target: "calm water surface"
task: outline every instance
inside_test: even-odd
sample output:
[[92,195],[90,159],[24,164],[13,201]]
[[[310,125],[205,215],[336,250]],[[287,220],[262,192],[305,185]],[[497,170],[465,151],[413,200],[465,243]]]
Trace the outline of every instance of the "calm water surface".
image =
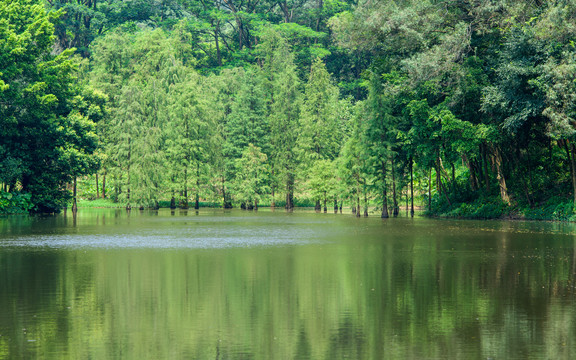
[[81,210],[75,218],[71,213],[50,217],[0,217],[0,359],[443,359],[576,359],[576,278],[576,225],[538,222],[457,221],[401,218],[385,220],[300,211],[290,214],[266,210],[257,212],[212,210],[147,212],[112,210]]

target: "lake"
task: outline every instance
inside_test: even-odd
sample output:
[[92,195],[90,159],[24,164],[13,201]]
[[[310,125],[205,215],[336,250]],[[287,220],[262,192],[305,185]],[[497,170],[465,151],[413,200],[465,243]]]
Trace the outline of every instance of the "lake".
[[44,217],[15,216],[0,218],[0,359],[435,359],[572,359],[576,357],[576,225],[544,222],[462,221],[404,217],[384,220],[377,217],[357,218],[349,214],[319,214],[305,210],[288,213],[266,209],[256,212],[203,209],[199,211],[127,211],[112,209],[81,209],[75,217],[70,213]]

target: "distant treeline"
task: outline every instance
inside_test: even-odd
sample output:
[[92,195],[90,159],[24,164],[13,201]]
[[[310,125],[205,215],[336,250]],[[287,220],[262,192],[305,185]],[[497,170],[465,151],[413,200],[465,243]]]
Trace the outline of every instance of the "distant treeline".
[[476,217],[498,216],[505,212],[561,204],[567,218],[573,213],[573,200],[576,195],[576,122],[576,1],[430,1],[250,0],[14,1],[0,0],[0,181],[6,194],[0,208],[22,194],[31,194],[23,206],[36,211],[56,211],[68,203],[78,177],[97,175],[98,193],[130,207],[157,207],[162,199],[180,207],[198,206],[200,199],[217,202],[224,207],[281,203],[290,210],[298,198],[314,202],[317,208],[350,205],[359,216],[376,203],[383,218],[398,214],[400,199],[417,199],[437,214]]

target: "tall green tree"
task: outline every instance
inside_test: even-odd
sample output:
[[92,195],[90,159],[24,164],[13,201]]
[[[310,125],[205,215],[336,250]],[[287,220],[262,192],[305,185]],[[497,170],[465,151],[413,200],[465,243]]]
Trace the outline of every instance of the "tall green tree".
[[[269,29],[264,33],[262,42],[259,46],[259,52],[263,66],[262,70],[266,80],[265,88],[268,105],[268,113],[270,124],[270,139],[272,175],[273,181],[277,179],[284,189],[286,202],[286,209],[292,210],[294,206],[294,197],[295,183],[298,160],[296,151],[297,137],[297,125],[300,114],[301,96],[300,81],[294,61],[294,56],[284,38],[276,31]],[[275,187],[273,183],[272,192],[274,197]]]
[[81,93],[81,88],[76,81],[77,63],[71,57],[73,50],[65,51],[55,56],[53,52],[54,35],[54,22],[61,16],[61,12],[47,13],[39,0],[0,1],[0,152],[1,156],[0,167],[7,170],[1,181],[7,183],[9,188],[31,193],[35,211],[57,211],[64,206],[69,195],[65,187],[76,176],[92,173],[97,169],[98,161],[93,155],[98,145],[94,124],[85,113],[75,108],[75,100]]

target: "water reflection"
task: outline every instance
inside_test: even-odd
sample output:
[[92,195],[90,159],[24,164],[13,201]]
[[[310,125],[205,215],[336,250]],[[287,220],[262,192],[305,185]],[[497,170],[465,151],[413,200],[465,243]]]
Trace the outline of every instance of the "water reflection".
[[[155,214],[96,211],[89,214],[78,212],[75,227],[71,217],[0,219],[0,318],[0,358],[151,358],[246,359],[570,359],[576,354],[575,260],[573,227],[541,223],[471,222],[437,221],[422,219],[358,219],[347,215],[268,212],[251,213],[207,211],[188,215],[160,211]],[[225,239],[227,246],[195,246],[191,244],[219,242],[214,239]]]

